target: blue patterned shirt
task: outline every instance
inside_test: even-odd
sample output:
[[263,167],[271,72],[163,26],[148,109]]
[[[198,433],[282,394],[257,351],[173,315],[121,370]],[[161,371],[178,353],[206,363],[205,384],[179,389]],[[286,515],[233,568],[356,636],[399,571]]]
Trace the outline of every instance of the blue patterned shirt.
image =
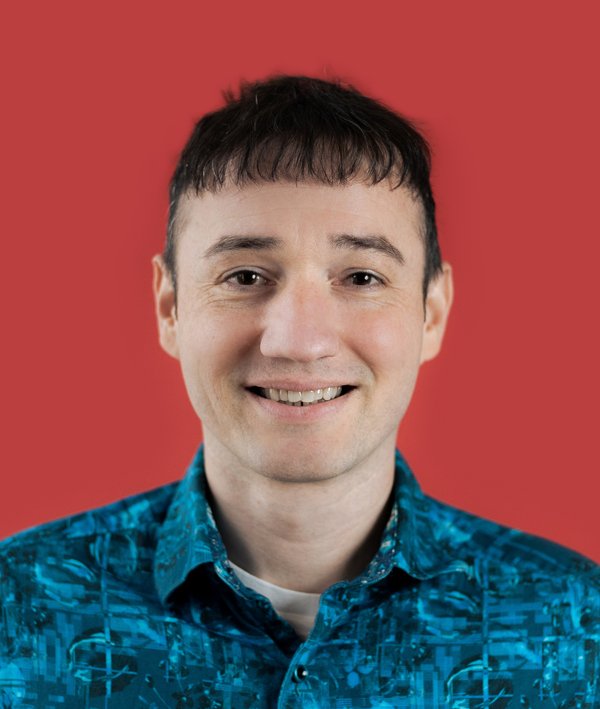
[[263,596],[243,586],[231,568],[207,500],[201,447],[183,480],[106,507],[35,528],[0,543],[0,708],[39,709],[286,708],[395,708],[434,709],[599,707],[599,588],[597,568],[591,561],[556,544],[487,521],[424,496],[401,454],[396,454],[394,505],[377,554],[359,577],[334,584],[323,593],[314,628],[304,642]]

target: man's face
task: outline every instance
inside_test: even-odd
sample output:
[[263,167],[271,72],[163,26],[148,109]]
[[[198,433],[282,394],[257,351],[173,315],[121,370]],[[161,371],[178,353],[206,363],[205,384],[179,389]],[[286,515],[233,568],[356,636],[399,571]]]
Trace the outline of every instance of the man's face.
[[[241,187],[228,187],[216,194],[189,195],[182,199],[178,211],[177,274],[177,304],[160,256],[155,258],[155,289],[162,346],[179,361],[190,400],[203,425],[206,449],[223,461],[274,479],[301,481],[331,478],[394,450],[397,429],[410,400],[421,362],[434,356],[439,349],[451,298],[450,267],[430,287],[427,303],[423,304],[422,285],[425,257],[420,206],[403,187],[392,191],[386,183],[370,186],[357,182],[342,187],[311,183],[268,183]],[[300,391],[303,399],[322,398],[306,406],[292,406]]]

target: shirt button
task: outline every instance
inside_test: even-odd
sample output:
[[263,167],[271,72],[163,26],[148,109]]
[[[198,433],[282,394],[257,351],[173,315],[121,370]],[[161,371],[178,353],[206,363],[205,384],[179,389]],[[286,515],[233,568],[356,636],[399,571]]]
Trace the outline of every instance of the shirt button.
[[302,665],[298,665],[295,669],[292,678],[294,682],[298,683],[304,680],[308,676],[308,672],[306,668]]

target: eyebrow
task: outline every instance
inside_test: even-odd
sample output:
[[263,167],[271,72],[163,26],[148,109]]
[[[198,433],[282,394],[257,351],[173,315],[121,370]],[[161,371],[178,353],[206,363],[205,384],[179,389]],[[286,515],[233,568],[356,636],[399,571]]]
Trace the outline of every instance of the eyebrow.
[[[405,261],[403,254],[384,236],[376,235],[366,235],[336,234],[329,237],[330,243],[337,249],[370,250],[377,251],[392,258],[403,265]],[[229,235],[222,237],[208,248],[204,254],[204,258],[211,258],[221,254],[243,250],[275,250],[283,245],[283,240],[275,237],[259,236],[243,236]]]
[[331,242],[335,248],[348,248],[356,250],[374,250],[390,257],[404,265],[405,261],[403,254],[386,237],[377,235],[367,235],[361,236],[346,234],[341,234],[330,237]]
[[283,240],[273,237],[228,236],[223,236],[203,253],[205,258],[210,258],[224,253],[233,252],[240,250],[273,250],[283,245]]

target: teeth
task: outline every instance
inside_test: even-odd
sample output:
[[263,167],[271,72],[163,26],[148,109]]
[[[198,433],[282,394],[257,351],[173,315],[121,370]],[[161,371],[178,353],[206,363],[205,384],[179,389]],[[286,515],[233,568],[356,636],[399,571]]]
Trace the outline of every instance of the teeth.
[[276,401],[288,403],[289,405],[300,406],[313,404],[323,400],[328,401],[333,399],[340,395],[342,391],[342,387],[329,387],[322,389],[303,391],[294,391],[274,389],[272,388],[260,390],[266,398]]

